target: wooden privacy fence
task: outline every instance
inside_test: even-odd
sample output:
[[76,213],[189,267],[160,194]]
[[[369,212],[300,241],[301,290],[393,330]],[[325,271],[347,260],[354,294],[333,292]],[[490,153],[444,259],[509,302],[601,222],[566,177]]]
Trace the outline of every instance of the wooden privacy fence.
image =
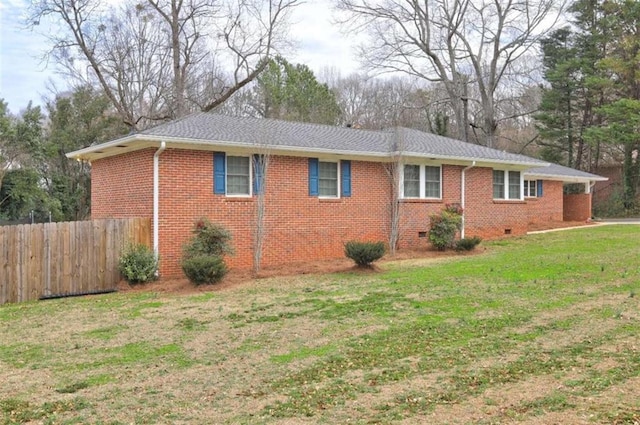
[[141,243],[150,246],[151,234],[151,224],[149,219],[133,218],[135,219],[113,219],[11,226],[0,227],[0,304],[38,299],[42,297],[95,292],[115,289],[120,279],[118,268],[118,260],[123,248],[130,243]]

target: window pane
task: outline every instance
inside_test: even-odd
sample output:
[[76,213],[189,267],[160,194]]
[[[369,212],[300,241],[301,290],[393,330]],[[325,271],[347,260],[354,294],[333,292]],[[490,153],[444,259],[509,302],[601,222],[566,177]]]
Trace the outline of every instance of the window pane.
[[504,171],[500,170],[493,170],[493,199],[504,199],[505,197]]
[[319,195],[329,197],[338,197],[338,164],[334,162],[319,162]]
[[509,199],[521,199],[521,189],[520,176],[520,172],[509,171],[508,176],[509,174]]
[[227,176],[227,193],[233,195],[241,194],[245,195],[249,194],[249,176]]
[[404,197],[416,198],[420,196],[420,167],[417,165],[404,165]]
[[425,166],[425,197],[430,198],[440,198],[440,167],[429,166]]
[[535,197],[537,196],[536,189],[536,181],[534,180],[525,180],[524,183],[524,196],[527,197]]
[[227,156],[227,194],[234,195],[250,195],[250,157],[241,157]]

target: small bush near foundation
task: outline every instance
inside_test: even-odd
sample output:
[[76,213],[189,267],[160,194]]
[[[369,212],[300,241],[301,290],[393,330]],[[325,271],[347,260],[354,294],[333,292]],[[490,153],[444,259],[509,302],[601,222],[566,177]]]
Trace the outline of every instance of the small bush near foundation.
[[221,280],[227,272],[227,267],[222,257],[209,255],[199,255],[183,259],[182,264],[182,270],[190,281],[195,285],[212,284]]
[[375,261],[381,258],[385,253],[385,246],[383,242],[366,242],[350,241],[345,244],[345,255],[352,260],[359,266],[370,266]]
[[126,281],[131,284],[145,283],[149,281],[155,280],[158,266],[158,262],[155,253],[148,246],[141,244],[128,246],[119,258],[118,269]]
[[193,231],[194,235],[188,244],[184,246],[183,250],[182,269],[189,280],[196,285],[216,283],[222,279],[227,272],[227,268],[224,259],[224,254],[231,254],[233,251],[230,244],[231,237],[231,233],[223,227],[212,223],[207,218],[202,218],[196,221]]
[[475,237],[468,238],[464,238],[459,240],[455,243],[455,250],[458,251],[470,251],[474,249],[482,240],[480,237],[475,236]]
[[190,242],[185,248],[185,255],[192,256],[204,254],[209,255],[213,255],[222,257],[226,254],[232,254],[233,250],[230,243],[232,237],[230,232],[222,226],[217,224],[211,223],[207,218],[201,218],[196,221],[193,231],[194,235]]
[[462,221],[462,210],[459,206],[453,205],[448,205],[441,213],[432,215],[430,218],[430,229],[428,235],[428,239],[435,248],[442,251],[455,246],[455,237],[457,232],[461,229]]

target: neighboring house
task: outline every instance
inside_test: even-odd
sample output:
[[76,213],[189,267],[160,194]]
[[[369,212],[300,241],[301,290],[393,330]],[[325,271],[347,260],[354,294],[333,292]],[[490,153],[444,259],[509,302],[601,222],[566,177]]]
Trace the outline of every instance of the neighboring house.
[[599,166],[596,171],[600,175],[608,178],[608,181],[597,182],[594,188],[593,202],[596,209],[607,210],[607,207],[617,200],[621,201],[623,189],[623,168],[622,164],[608,164],[603,166]]
[[[154,221],[154,246],[160,254],[161,273],[166,276],[179,275],[182,246],[189,238],[196,219],[204,216],[232,231],[235,254],[228,259],[232,267],[251,268],[258,192],[263,191],[265,210],[262,266],[343,256],[343,244],[350,240],[389,240],[395,210],[399,231],[398,248],[426,247],[430,215],[440,212],[448,204],[460,204],[464,209],[464,235],[489,238],[526,233],[529,224],[538,221],[587,220],[591,214],[591,186],[602,177],[554,165],[532,158],[500,151],[406,128],[377,131],[264,119],[240,118],[204,113],[198,113],[116,140],[69,153],[69,157],[92,162],[92,218],[150,217]],[[585,189],[582,195],[563,196],[564,183],[581,183]],[[266,173],[255,166],[256,155],[266,155],[270,158]]]

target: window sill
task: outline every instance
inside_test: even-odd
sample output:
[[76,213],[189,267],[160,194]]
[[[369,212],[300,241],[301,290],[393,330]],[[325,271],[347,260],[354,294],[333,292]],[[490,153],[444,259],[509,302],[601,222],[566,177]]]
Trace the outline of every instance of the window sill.
[[526,202],[527,201],[518,199],[510,200],[498,199],[494,199],[493,202],[495,204],[526,204]]
[[540,199],[537,197],[525,197],[525,201],[536,201],[536,202]]
[[324,203],[341,203],[343,199],[339,198],[318,198],[319,202]]
[[400,204],[401,203],[443,203],[443,199],[437,199],[417,198],[403,198],[399,199]]
[[224,202],[253,202],[255,198],[247,196],[246,197],[242,197],[238,196],[240,197],[225,197]]

